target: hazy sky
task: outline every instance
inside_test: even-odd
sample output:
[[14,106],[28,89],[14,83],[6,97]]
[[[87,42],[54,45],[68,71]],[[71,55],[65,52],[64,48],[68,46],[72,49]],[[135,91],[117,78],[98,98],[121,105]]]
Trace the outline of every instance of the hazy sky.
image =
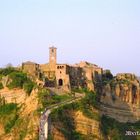
[[110,69],[113,73],[124,72],[131,72],[140,75],[140,0],[0,0],[0,67],[4,66],[8,63],[12,63],[14,65],[20,64],[24,61],[33,61],[39,63],[48,63],[48,49],[49,45],[53,45],[58,48],[58,63],[76,63],[82,60],[85,60],[97,64],[105,69]]

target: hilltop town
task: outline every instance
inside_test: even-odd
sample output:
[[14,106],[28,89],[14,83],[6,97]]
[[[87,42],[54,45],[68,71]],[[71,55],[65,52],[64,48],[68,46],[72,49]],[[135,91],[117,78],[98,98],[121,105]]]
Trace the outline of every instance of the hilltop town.
[[28,140],[33,139],[46,140],[44,139],[59,140],[94,140],[95,138],[98,140],[110,139],[113,137],[119,139],[128,139],[130,138],[125,136],[125,129],[134,128],[134,131],[138,131],[140,124],[140,81],[134,74],[128,73],[120,73],[115,76],[111,74],[110,70],[105,70],[95,64],[85,61],[73,65],[67,64],[59,64],[57,61],[57,48],[53,47],[49,47],[49,62],[45,64],[38,64],[34,62],[23,62],[21,66],[16,68],[12,67],[2,68],[0,70],[0,126],[0,139],[6,140],[17,139],[15,140],[23,139]]
[[57,63],[57,48],[53,47],[50,47],[49,50],[49,63],[45,64],[37,64],[29,61],[22,64],[22,70],[27,73],[31,76],[35,78],[41,79],[42,78],[46,87],[54,87],[58,88],[58,87],[63,89],[66,91],[71,91],[71,89],[76,88],[87,88],[94,91],[94,85],[93,81],[101,81],[102,76],[103,72],[103,69],[94,64],[92,64],[88,62],[81,62],[78,64],[73,65],[65,64],[61,64]]

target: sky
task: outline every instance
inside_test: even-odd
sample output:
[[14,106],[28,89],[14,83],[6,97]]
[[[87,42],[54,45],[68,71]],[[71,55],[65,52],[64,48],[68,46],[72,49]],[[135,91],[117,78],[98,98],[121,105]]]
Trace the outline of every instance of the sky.
[[124,72],[130,72],[140,76],[140,7],[140,0],[0,0],[0,67],[6,66],[6,64],[11,63],[15,66],[19,65],[23,62],[27,61],[31,61],[42,64],[48,62],[49,54],[49,47],[53,45],[53,46],[57,47],[57,63],[65,63],[72,64],[77,63],[81,61],[88,61],[98,65],[104,69],[110,69],[113,74]]

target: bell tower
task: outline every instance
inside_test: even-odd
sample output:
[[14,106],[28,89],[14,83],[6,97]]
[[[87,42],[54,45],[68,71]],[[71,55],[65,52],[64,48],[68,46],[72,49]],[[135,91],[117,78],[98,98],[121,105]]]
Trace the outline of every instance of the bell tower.
[[56,56],[57,58],[57,48],[56,48],[52,46],[52,47],[49,48],[49,61],[50,69],[51,71],[55,71],[55,69],[57,61],[56,58],[57,60]]

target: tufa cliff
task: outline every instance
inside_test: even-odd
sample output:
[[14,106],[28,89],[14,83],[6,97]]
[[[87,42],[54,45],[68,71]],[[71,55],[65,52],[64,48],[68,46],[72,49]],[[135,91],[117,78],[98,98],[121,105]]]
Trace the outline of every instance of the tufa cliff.
[[139,120],[140,118],[140,83],[137,78],[134,74],[117,74],[116,77],[113,78],[103,83],[105,83],[102,88],[101,99],[100,98],[101,106],[101,113],[109,116],[116,119],[121,122],[135,122]]

